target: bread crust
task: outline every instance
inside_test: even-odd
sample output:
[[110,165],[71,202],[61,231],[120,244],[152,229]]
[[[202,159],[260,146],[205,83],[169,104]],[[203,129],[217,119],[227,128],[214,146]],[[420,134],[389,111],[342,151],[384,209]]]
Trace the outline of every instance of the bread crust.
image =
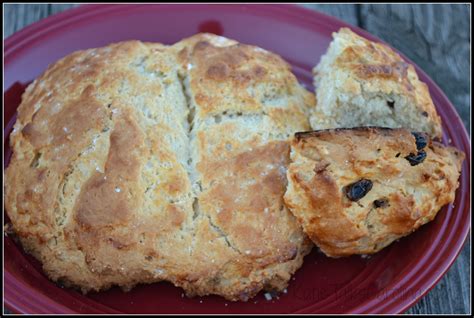
[[[183,288],[188,296],[216,294],[231,300],[248,300],[262,289],[283,290],[313,245],[283,203],[289,152],[287,137],[296,131],[310,129],[306,114],[314,102],[314,96],[300,87],[285,61],[270,52],[213,35],[200,34],[171,46],[130,41],[74,53],[55,63],[27,88],[18,111],[18,118],[10,139],[14,155],[6,171],[5,205],[14,229],[24,248],[42,262],[44,270],[51,279],[80,288],[83,292],[104,290],[116,284],[127,290],[139,283],[151,283],[165,280]],[[258,129],[246,130],[256,122],[263,124]]]
[[[453,201],[455,194],[464,154],[458,150],[430,140],[426,134],[427,145],[422,149],[418,149],[414,135],[406,129],[393,129],[370,127],[322,130],[296,134],[291,147],[291,162],[287,174],[289,184],[284,197],[286,204],[302,225],[306,233],[325,254],[332,257],[375,253],[399,238],[411,233],[422,225],[434,219],[441,207]],[[426,158],[419,164],[411,165],[407,157],[420,151],[426,152]],[[348,187],[361,180],[370,186],[358,188],[356,199],[348,194]],[[420,142],[418,147],[424,146]]]
[[394,128],[409,128],[415,131],[423,131],[432,137],[441,138],[442,133],[441,120],[436,111],[428,89],[427,85],[419,80],[413,65],[407,63],[396,53],[386,45],[370,41],[356,34],[347,28],[341,28],[337,33],[333,33],[333,39],[327,52],[313,71],[318,103],[311,116],[312,129],[348,128],[362,126],[380,126]]

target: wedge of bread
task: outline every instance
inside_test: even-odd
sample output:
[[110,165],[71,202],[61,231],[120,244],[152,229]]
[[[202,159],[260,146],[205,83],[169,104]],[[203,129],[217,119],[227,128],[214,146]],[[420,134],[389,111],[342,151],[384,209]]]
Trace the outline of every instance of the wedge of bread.
[[296,134],[291,147],[291,162],[287,174],[289,184],[284,197],[286,204],[302,225],[306,233],[326,255],[333,257],[345,256],[353,254],[369,254],[377,252],[399,238],[411,233],[422,225],[434,219],[441,207],[453,201],[464,156],[459,150],[433,141],[424,133],[413,133],[404,129],[388,129],[366,127],[349,129],[332,129]]
[[396,53],[385,45],[369,41],[346,28],[342,28],[339,32],[333,34],[333,39],[326,54],[322,57],[319,63],[313,70],[317,101],[317,105],[311,116],[312,129],[345,128],[364,126],[377,126],[393,128],[403,127],[427,133],[432,137],[442,138],[441,119],[437,114],[429,93],[427,85],[420,81],[413,66],[407,63]]
[[132,41],[74,53],[52,65],[27,88],[18,111],[18,118],[11,136],[13,155],[6,172],[5,195],[7,213],[24,248],[40,260],[46,273],[51,279],[89,291],[106,289],[113,285],[128,289],[139,283],[150,283],[165,280],[183,288],[189,296],[216,294],[231,300],[247,300],[263,289],[282,291],[313,245],[283,202],[289,153],[288,137],[297,131],[310,129],[307,110],[315,104],[314,96],[299,85],[288,64],[275,54],[221,37],[208,34],[199,34],[172,46]]

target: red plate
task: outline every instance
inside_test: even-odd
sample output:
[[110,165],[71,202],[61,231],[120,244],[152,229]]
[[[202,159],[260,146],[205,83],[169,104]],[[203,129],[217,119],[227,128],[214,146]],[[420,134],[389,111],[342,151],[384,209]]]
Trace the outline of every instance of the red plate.
[[[220,297],[214,296],[190,299],[183,297],[182,290],[167,283],[141,285],[126,294],[117,288],[85,296],[73,290],[60,288],[45,277],[38,262],[28,255],[9,237],[5,237],[4,290],[5,305],[14,312],[31,313],[397,313],[405,311],[434,286],[456,258],[468,233],[470,224],[470,142],[462,122],[451,104],[436,84],[417,67],[421,80],[427,83],[438,112],[443,120],[444,140],[467,153],[454,204],[444,207],[434,221],[370,258],[353,257],[338,259],[327,258],[315,249],[305,260],[304,264],[291,281],[287,293],[270,301],[265,300],[263,293],[246,303],[240,302],[231,303]],[[30,26],[5,40],[4,92],[5,106],[4,132],[7,137],[15,120],[15,112],[25,85],[45,70],[47,65],[76,50],[102,46],[117,41],[136,39],[170,44],[201,31],[218,33],[244,43],[254,44],[277,53],[291,63],[299,80],[311,89],[311,69],[327,49],[333,31],[348,25],[331,17],[295,6],[177,5],[95,5],[79,7],[43,20]],[[378,39],[357,28],[351,27],[356,32],[372,40]],[[8,161],[10,151],[5,141],[5,165]]]

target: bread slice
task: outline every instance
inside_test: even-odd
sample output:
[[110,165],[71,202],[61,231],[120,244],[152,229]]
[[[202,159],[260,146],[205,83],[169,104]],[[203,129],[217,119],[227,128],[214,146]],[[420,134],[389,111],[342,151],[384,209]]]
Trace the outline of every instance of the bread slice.
[[413,66],[407,63],[396,53],[385,45],[369,41],[346,28],[342,28],[338,32],[333,34],[333,39],[326,54],[322,57],[319,63],[313,70],[317,101],[317,106],[311,116],[312,129],[346,128],[364,126],[377,126],[393,128],[403,127],[427,133],[432,137],[442,138],[441,119],[437,114],[426,84],[420,81]]
[[434,219],[440,208],[454,200],[464,154],[458,150],[430,140],[425,133],[412,133],[404,129],[393,129],[365,127],[349,129],[332,129],[296,134],[291,147],[291,163],[287,171],[288,186],[284,197],[286,204],[302,225],[304,230],[326,255],[333,257],[345,256],[353,254],[368,254],[377,252],[399,238],[409,234],[422,225]]
[[74,53],[55,63],[27,88],[18,111],[18,118],[11,136],[13,156],[6,172],[6,209],[16,232],[25,248],[42,262],[45,271],[51,279],[89,291],[106,289],[113,285],[128,289],[139,283],[150,283],[165,280],[184,288],[188,296],[216,294],[231,300],[247,300],[263,289],[281,290],[286,287],[291,276],[301,265],[312,244],[283,203],[283,196],[286,186],[286,166],[289,160],[289,145],[285,140],[295,132],[309,129],[308,110],[315,103],[313,95],[301,87],[285,62],[273,53],[210,34],[199,34],[172,46],[130,41]]

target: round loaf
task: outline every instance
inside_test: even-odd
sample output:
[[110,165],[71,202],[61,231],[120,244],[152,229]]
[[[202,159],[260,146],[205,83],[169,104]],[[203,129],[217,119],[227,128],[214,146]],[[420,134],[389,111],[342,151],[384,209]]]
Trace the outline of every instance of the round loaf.
[[183,288],[188,296],[218,294],[230,300],[247,300],[262,289],[281,290],[285,288],[291,275],[298,269],[312,245],[283,203],[289,154],[288,138],[296,131],[309,130],[308,108],[315,103],[314,96],[299,85],[288,64],[271,52],[213,35],[199,34],[171,46],[131,41],[73,53],[54,64],[27,88],[18,111],[18,117],[11,136],[13,155],[6,173],[6,208],[14,229],[24,248],[42,262],[44,270],[51,279],[88,291],[105,289],[115,285],[128,289],[139,283],[150,283],[165,280]]

